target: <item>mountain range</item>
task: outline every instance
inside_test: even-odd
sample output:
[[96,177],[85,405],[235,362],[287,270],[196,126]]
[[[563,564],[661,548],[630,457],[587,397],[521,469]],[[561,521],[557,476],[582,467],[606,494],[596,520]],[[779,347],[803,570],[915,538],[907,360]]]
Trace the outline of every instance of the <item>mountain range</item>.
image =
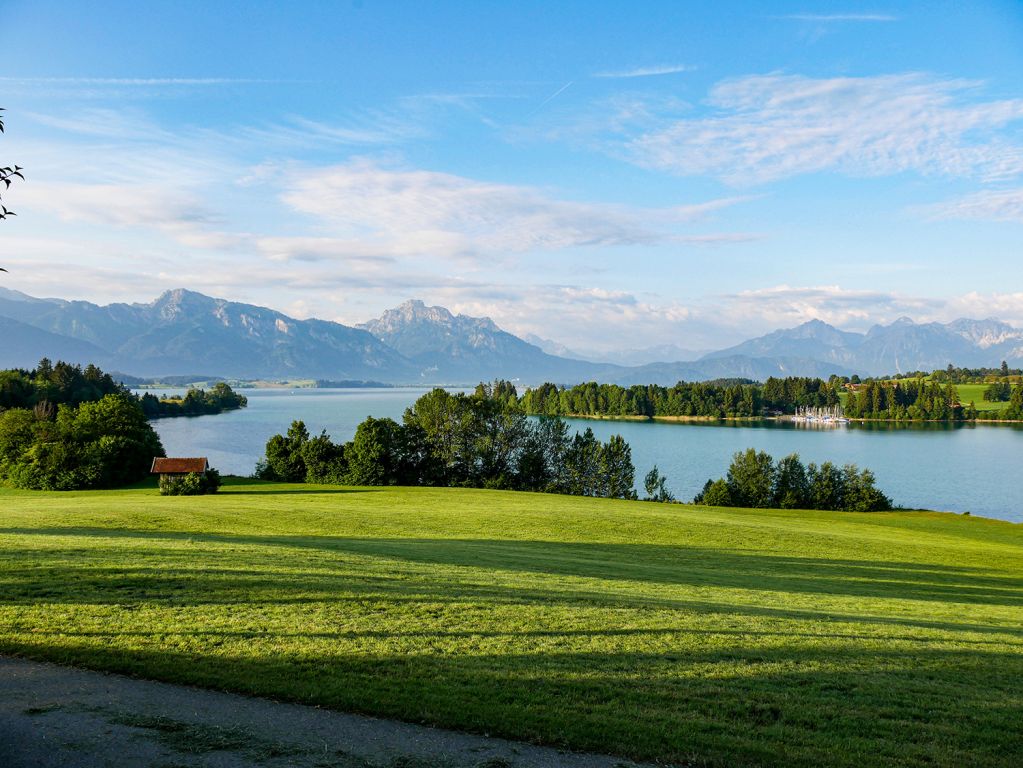
[[[96,305],[90,302],[34,297],[0,287],[0,367],[31,367],[43,356],[80,363],[95,362],[104,368],[147,377],[190,374],[245,379],[291,379],[300,378],[370,380],[392,383],[467,385],[500,377],[528,384],[552,381],[565,384],[593,380],[627,385],[732,378],[762,379],[774,375],[869,375],[939,368],[947,365],[996,366],[1002,360],[1023,362],[1023,331],[995,319],[918,324],[907,318],[860,333],[846,332],[817,320],[700,355],[673,344],[589,360],[549,340],[520,338],[499,328],[491,319],[452,314],[447,309],[412,300],[356,327],[315,319],[299,320],[267,308],[219,299],[183,289],[167,291],[150,303]],[[656,362],[658,353],[675,358]]]

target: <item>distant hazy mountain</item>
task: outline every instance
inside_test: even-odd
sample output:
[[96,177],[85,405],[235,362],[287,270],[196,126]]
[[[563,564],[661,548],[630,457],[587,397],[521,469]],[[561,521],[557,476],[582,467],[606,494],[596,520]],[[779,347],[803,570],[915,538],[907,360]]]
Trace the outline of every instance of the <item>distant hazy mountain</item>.
[[454,314],[442,307],[424,305],[422,301],[412,300],[385,312],[381,317],[357,326],[371,333],[378,339],[416,364],[424,381],[455,383],[486,380],[498,377],[530,383],[552,380],[560,382],[575,381],[600,375],[606,366],[550,355],[538,347],[502,330],[489,318],[479,318]]
[[491,319],[456,315],[443,308],[411,300],[356,328],[321,320],[298,320],[267,308],[232,302],[181,289],[166,292],[151,303],[98,305],[87,302],[36,298],[0,287],[0,367],[29,367],[44,356],[76,362],[96,362],[105,368],[148,377],[193,374],[239,378],[302,378],[463,385],[501,377],[526,386],[548,381],[566,385],[592,380],[629,385],[732,378],[764,379],[770,376],[872,375],[939,368],[947,365],[996,366],[1004,359],[1015,365],[1023,364],[1023,331],[994,319],[918,324],[907,318],[860,333],[844,332],[818,320],[778,331],[685,362],[686,350],[674,345],[647,348],[620,356],[622,364],[576,358],[579,353],[540,339],[554,354],[500,329]]
[[[150,304],[112,304],[104,307],[82,301],[37,300],[7,291],[0,295],[0,314],[66,339],[88,342],[103,351],[99,356],[108,366],[141,376],[207,371],[222,376],[246,378],[292,377],[413,379],[415,366],[367,332],[335,323],[317,320],[300,321],[266,308],[226,301],[181,289],[167,292]],[[38,345],[33,363],[45,354],[54,358],[67,356],[52,340]]]
[[81,364],[95,363],[105,367],[108,363],[108,355],[105,351],[90,343],[51,333],[28,324],[0,315],[0,368],[21,368],[32,369],[43,355],[41,351],[54,360],[60,359],[69,362]]
[[1002,359],[1019,362],[1023,355],[1023,331],[995,319],[979,320],[960,319],[947,324],[934,323],[918,324],[904,317],[888,325],[875,325],[864,334],[841,331],[819,320],[810,321],[794,328],[775,331],[727,349],[705,355],[702,361],[740,355],[762,358],[800,358],[835,364],[864,376],[942,368],[950,363],[960,366],[997,366]]
[[642,384],[659,384],[667,387],[679,381],[706,381],[716,379],[743,378],[762,381],[772,376],[816,376],[827,378],[833,374],[842,375],[851,375],[852,371],[834,364],[806,358],[786,357],[769,357],[759,358],[742,355],[733,355],[725,357],[705,358],[697,361],[670,363],[655,363],[637,367],[623,369],[609,374],[602,380],[623,385]]
[[841,331],[819,320],[812,320],[794,328],[775,331],[764,336],[752,339],[735,346],[707,354],[702,359],[729,358],[738,355],[757,358],[778,357],[804,358],[835,363],[844,366],[852,362],[855,350],[862,341],[862,335]]
[[624,366],[641,366],[653,363],[691,361],[700,358],[708,350],[694,350],[674,344],[664,344],[638,349],[601,350],[573,349],[550,339],[545,339],[534,334],[526,334],[523,339],[552,355],[593,362]]

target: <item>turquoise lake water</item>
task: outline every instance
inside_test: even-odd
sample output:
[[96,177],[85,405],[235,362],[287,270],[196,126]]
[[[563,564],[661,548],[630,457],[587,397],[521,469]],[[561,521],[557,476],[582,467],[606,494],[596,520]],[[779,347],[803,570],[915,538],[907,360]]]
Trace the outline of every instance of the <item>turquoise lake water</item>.
[[[681,500],[690,500],[709,478],[723,476],[734,452],[750,447],[769,452],[776,458],[795,452],[806,462],[856,463],[875,472],[880,487],[902,506],[961,512],[1023,523],[1023,427],[983,425],[929,426],[853,425],[837,428],[813,429],[777,422],[750,424],[680,424],[568,420],[573,429],[591,428],[601,440],[618,432],[631,444],[638,483],[655,462],[668,479],[668,487]],[[405,409],[426,389],[302,389],[294,390],[244,390],[250,402],[246,409],[212,416],[157,420],[154,424],[169,455],[206,456],[223,473],[250,475],[269,437],[286,430],[293,419],[302,419],[313,434],[325,428],[335,441],[350,440],[358,424],[368,416],[400,418]]]

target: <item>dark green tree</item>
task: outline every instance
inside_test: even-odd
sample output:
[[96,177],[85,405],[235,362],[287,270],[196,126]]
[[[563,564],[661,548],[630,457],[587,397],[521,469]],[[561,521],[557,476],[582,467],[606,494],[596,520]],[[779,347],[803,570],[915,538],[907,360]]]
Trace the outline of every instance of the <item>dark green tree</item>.
[[727,474],[727,482],[730,495],[736,506],[759,508],[769,508],[773,504],[775,481],[775,470],[773,460],[768,453],[750,448],[745,451],[735,453]]
[[635,471],[631,456],[631,446],[619,435],[612,435],[606,444],[602,445],[600,460],[599,476],[601,485],[599,495],[609,498],[633,499],[637,496],[634,489],[635,477]]
[[788,509],[799,509],[809,507],[809,482],[806,469],[800,460],[798,454],[793,453],[779,460],[776,467],[773,496],[773,505],[779,508]]
[[675,501],[675,497],[667,490],[666,485],[667,479],[660,472],[656,464],[644,477],[644,488],[646,495],[645,500],[650,501],[667,503]]

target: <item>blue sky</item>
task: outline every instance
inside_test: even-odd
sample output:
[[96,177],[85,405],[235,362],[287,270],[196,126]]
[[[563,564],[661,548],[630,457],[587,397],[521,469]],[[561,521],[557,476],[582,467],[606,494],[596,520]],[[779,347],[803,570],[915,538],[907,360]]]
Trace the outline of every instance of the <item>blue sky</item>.
[[164,289],[182,286],[295,314],[359,323],[410,297],[493,318],[504,327],[590,350],[666,344],[706,349],[816,317],[853,330],[906,315],[922,321],[993,315],[1023,325],[1023,4],[1018,2],[928,3],[430,3],[426,2],[208,3],[57,3],[0,1],[0,105],[7,109],[0,161],[26,166],[28,179],[4,196],[19,217],[0,223],[7,286],[40,295],[107,301],[149,301]]

